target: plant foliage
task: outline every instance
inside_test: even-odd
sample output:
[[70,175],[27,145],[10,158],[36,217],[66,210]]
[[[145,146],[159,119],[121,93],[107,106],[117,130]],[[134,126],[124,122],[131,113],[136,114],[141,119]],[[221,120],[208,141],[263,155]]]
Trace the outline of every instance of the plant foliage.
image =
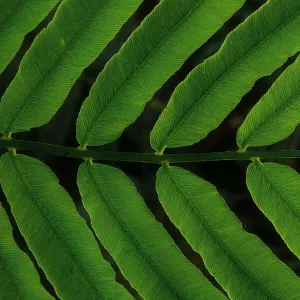
[[297,30],[300,25],[300,2],[296,0],[289,1],[289,6],[284,0],[271,0],[228,35],[220,51],[193,70],[186,79],[177,88],[163,113],[160,117],[151,134],[151,143],[154,149],[161,151],[166,147],[179,147],[193,144],[206,137],[209,132],[217,127],[235,107],[243,96],[251,89],[256,80],[271,73],[285,62],[287,58],[300,50],[300,37]]
[[0,252],[0,278],[1,282],[0,297],[2,299],[53,299],[44,289],[40,283],[38,274],[28,256],[19,249],[13,238],[12,229],[7,216],[3,208],[0,205],[0,231],[1,235]]
[[230,298],[235,299],[293,299],[300,296],[299,280],[291,270],[277,259],[267,247],[255,236],[248,233],[242,229],[241,224],[230,210],[214,186],[184,169],[177,167],[160,168],[157,174],[157,182],[156,187],[160,201],[173,222],[180,230],[194,249],[201,254],[208,269],[226,290]]
[[58,179],[50,169],[40,161],[30,157],[18,154],[14,155],[7,153],[1,157],[0,163],[1,175],[0,181],[4,192],[10,205],[12,213],[23,236],[38,262],[56,289],[58,295],[65,299],[100,299],[105,298],[109,299],[130,298],[126,291],[114,283],[113,271],[102,257],[92,233],[77,212],[75,206],[67,193],[58,183]]
[[[62,2],[50,24],[37,37],[23,59],[16,77],[6,91],[1,101],[0,110],[2,117],[0,123],[0,132],[7,134],[15,132],[26,131],[31,128],[40,126],[48,122],[62,105],[71,88],[82,72],[98,55],[119,30],[122,25],[143,0],[130,0],[123,2],[112,0],[108,1],[90,0],[86,1],[78,0],[68,0]],[[114,14],[109,13],[118,5],[118,13]]]
[[[117,169],[112,167],[100,164],[89,165],[85,163],[80,166],[78,173],[78,184],[82,197],[83,203],[91,218],[92,225],[97,235],[105,247],[114,258],[124,275],[141,295],[147,299],[196,299],[200,293],[203,299],[225,299],[207,280],[181,253],[170,237],[160,224],[155,220],[127,176]],[[120,186],[117,190],[115,185]]]
[[[124,45],[118,54],[111,59],[93,86],[89,96],[83,105],[77,121],[77,139],[80,144],[95,145],[101,145],[112,141],[119,137],[124,129],[140,115],[146,103],[173,73],[179,69],[187,58],[200,46],[205,43],[212,34],[243,4],[244,0],[225,0],[221,3],[217,0],[166,0],[161,2],[145,20]],[[111,120],[118,114],[115,124],[111,127]],[[197,30],[201,26],[201,31]]]
[[298,232],[300,217],[299,219],[300,211],[299,199],[300,185],[300,175],[290,167],[274,163],[262,163],[256,162],[249,165],[247,172],[247,185],[256,204],[271,221],[290,249],[300,258],[300,245],[299,241],[296,237]]
[[273,144],[286,138],[293,132],[300,121],[300,88],[298,83],[298,79],[300,74],[300,59],[298,58],[296,62],[289,67],[280,77],[270,89],[254,107],[248,115],[244,123],[239,129],[237,136],[237,143],[241,148],[245,149],[249,146],[261,146]]
[[[41,284],[38,272],[43,272],[54,288],[57,298],[70,300],[132,299],[132,295],[116,280],[113,268],[103,257],[98,243],[102,244],[114,260],[125,278],[143,299],[169,300],[182,299],[232,299],[236,300],[269,299],[287,300],[300,299],[300,280],[292,270],[277,258],[258,237],[246,231],[213,185],[183,168],[172,166],[163,152],[167,148],[180,147],[194,144],[204,138],[224,120],[259,78],[272,73],[300,50],[300,1],[269,0],[228,35],[219,51],[198,66],[179,84],[151,132],[150,141],[161,166],[157,172],[156,189],[160,201],[168,216],[194,250],[200,254],[208,271],[220,285],[219,290],[184,256],[166,230],[154,217],[130,179],[119,169],[95,162],[88,156],[86,147],[103,145],[114,141],[142,112],[145,105],[159,88],[180,68],[188,57],[211,37],[244,4],[245,0],[161,0],[108,63],[93,85],[79,112],[76,125],[77,149],[63,152],[67,156],[80,152],[84,161],[77,172],[77,183],[84,207],[91,222],[91,229],[79,214],[71,198],[51,169],[38,159],[18,153],[18,147],[10,147],[0,160],[0,182],[10,208],[5,210],[0,204],[0,298],[5,300],[26,299],[53,299]],[[0,0],[0,73],[4,70],[19,49],[25,34],[34,29],[57,4],[57,11],[48,26],[40,32],[23,58],[17,73],[2,97],[0,104],[0,130],[3,141],[11,141],[14,134],[47,124],[63,104],[68,94],[83,70],[93,62],[143,1],[139,0],[118,1],[114,0],[10,1]],[[252,157],[246,175],[246,182],[255,203],[272,223],[289,248],[300,258],[300,246],[298,234],[300,229],[299,174],[290,167],[271,162],[265,163],[258,157]],[[252,109],[237,133],[237,145],[240,153],[247,152],[248,147],[271,145],[288,137],[300,122],[299,59],[286,69],[270,89]],[[9,220],[15,220],[17,227],[41,270],[37,270],[27,254],[16,244]],[[61,146],[40,144],[40,148],[51,148],[54,155]],[[152,161],[148,153],[141,162]],[[125,154],[129,160],[137,154]],[[116,153],[106,153],[107,157],[113,157]]]
[[1,0],[0,3],[0,37],[1,35],[0,44],[0,73],[2,72],[16,53],[21,45],[22,42],[25,35],[36,27],[45,17],[49,12],[58,2],[58,0],[48,0],[42,2],[38,0],[9,0],[11,1]]

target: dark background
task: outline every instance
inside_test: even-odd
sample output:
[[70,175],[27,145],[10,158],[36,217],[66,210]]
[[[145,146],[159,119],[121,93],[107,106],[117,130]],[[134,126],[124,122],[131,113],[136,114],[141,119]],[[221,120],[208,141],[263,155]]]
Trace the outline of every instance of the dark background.
[[[245,185],[245,172],[248,162],[236,161],[234,162],[214,162],[181,164],[181,166],[195,173],[216,186],[218,190],[224,197],[229,206],[242,222],[244,229],[257,235],[272,249],[275,254],[298,274],[300,274],[300,263],[285,245],[270,223],[256,207]],[[97,60],[84,71],[72,89],[62,108],[48,124],[25,133],[15,134],[14,138],[78,147],[75,137],[75,123],[82,102],[88,96],[89,90],[106,63],[120,48],[129,36],[160,0],[146,0],[122,28],[118,35],[109,44]],[[178,83],[182,81],[192,69],[218,50],[227,34],[231,31],[250,14],[261,6],[267,0],[249,0],[207,43],[200,48],[189,58],[178,72],[172,76],[147,104],[143,113],[134,124],[127,128],[119,139],[113,143],[94,149],[103,150],[138,152],[153,152],[150,146],[149,137],[150,131]],[[241,124],[251,108],[269,88],[281,73],[296,58],[292,56],[286,64],[271,75],[258,80],[252,90],[244,96],[241,102],[236,108],[224,121],[219,128],[211,132],[207,138],[192,146],[171,150],[166,150],[166,153],[207,152],[237,150],[235,139],[237,129]],[[155,177],[158,166],[150,164],[118,162],[109,164],[119,167],[131,178],[150,209],[158,221],[162,222],[181,250],[192,263],[199,267],[212,282],[217,285],[213,278],[207,272],[199,255],[194,252],[177,230],[171,223],[159,203],[155,189]],[[74,200],[80,214],[89,222],[87,214],[82,206],[76,182],[77,170],[81,160],[27,152],[22,152],[39,159],[51,167]],[[35,37],[47,24],[53,16],[53,11],[35,30],[27,35],[20,50],[12,62],[0,76],[0,97],[2,95],[17,71],[21,59],[30,46]],[[299,149],[300,133],[299,127],[291,137],[275,145],[261,148],[265,150],[294,149]],[[100,244],[104,257],[110,261],[117,272],[117,279],[129,289],[136,299],[141,299],[121,275],[113,260]],[[17,230],[13,219],[10,214],[17,243],[23,250],[27,252],[36,264],[23,239]],[[288,165],[299,171],[299,160],[286,159],[276,161]],[[53,288],[40,269],[43,282],[49,291],[54,294]],[[9,208],[2,192],[0,192],[0,200],[9,214]],[[1,149],[0,154],[5,152]]]

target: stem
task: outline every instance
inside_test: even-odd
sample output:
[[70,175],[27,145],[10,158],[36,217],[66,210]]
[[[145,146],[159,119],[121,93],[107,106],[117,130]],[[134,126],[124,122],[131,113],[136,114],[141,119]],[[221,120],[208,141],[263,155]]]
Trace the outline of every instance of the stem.
[[211,161],[234,160],[252,160],[256,158],[263,159],[292,158],[300,158],[300,150],[270,151],[252,151],[240,152],[236,151],[222,152],[200,153],[172,154],[166,154],[158,155],[154,153],[138,153],[124,152],[102,151],[97,151],[88,149],[84,150],[73,147],[69,147],[43,143],[12,139],[8,140],[4,139],[0,139],[0,148],[15,148],[19,150],[27,150],[35,152],[42,152],[61,156],[74,157],[72,158],[86,159],[90,158],[94,160],[113,161],[121,161],[138,162],[162,164],[162,162],[174,163],[193,162]]

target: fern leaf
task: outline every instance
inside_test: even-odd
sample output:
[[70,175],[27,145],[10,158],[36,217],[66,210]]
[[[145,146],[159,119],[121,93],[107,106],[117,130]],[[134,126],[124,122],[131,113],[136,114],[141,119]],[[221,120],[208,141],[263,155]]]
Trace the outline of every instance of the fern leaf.
[[124,173],[115,168],[100,164],[88,164],[84,163],[79,168],[77,181],[84,205],[90,215],[93,228],[104,246],[114,258],[124,275],[144,299],[162,299],[166,300],[181,299],[226,299],[223,295],[215,288],[207,280],[180,252],[170,237],[163,228],[154,218],[137,192],[133,184]]
[[118,31],[121,26],[143,0],[129,0],[125,1],[109,0],[67,0],[60,5],[54,18],[47,28],[40,33],[27,53],[21,63],[19,71],[13,81],[4,94],[0,106],[0,132],[6,134],[16,132],[26,131],[34,127],[38,127],[48,122],[53,116],[63,103],[69,91],[81,73],[99,54]]
[[228,293],[231,299],[246,300],[261,299],[295,299],[300,297],[300,280],[290,269],[274,256],[270,250],[255,236],[243,230],[241,224],[227,206],[224,200],[218,193],[214,186],[193,174],[179,167],[172,167],[166,168],[160,167],[157,176],[157,191],[161,202],[165,210],[173,222],[181,231],[194,250],[200,253],[208,270],[219,282]]
[[252,88],[255,81],[261,77],[269,74],[284,63],[288,57],[300,50],[300,37],[298,28],[300,27],[300,0],[290,0],[287,6],[286,1],[278,0],[269,0],[267,3],[229,34],[219,52],[194,69],[189,75],[177,88],[173,94],[170,101],[158,120],[151,134],[151,146],[160,152],[166,147],[179,147],[193,144],[206,137],[209,132],[217,127],[238,103],[243,95]]
[[250,164],[247,170],[247,186],[255,202],[264,214],[268,217],[291,250],[300,258],[300,242],[299,238],[300,222],[300,205],[299,201],[300,189],[300,175],[290,167],[274,163],[262,163],[256,162]]
[[[80,144],[93,146],[105,144],[113,141],[121,135],[122,131],[134,121],[141,113],[146,103],[171,75],[181,67],[184,62],[194,51],[208,40],[234,12],[242,6],[245,0],[184,0],[162,0],[123,46],[118,54],[113,57],[99,76],[91,91],[89,96],[85,101],[80,112],[77,123],[77,139]],[[113,119],[114,126],[110,126]]]
[[35,0],[0,0],[0,54],[0,74],[12,59],[20,47],[25,35],[36,27],[46,16],[50,11],[57,4],[58,0],[49,0],[45,1]]
[[300,89],[299,85],[300,69],[300,58],[298,58],[296,62],[289,67],[278,79],[271,88],[253,108],[248,115],[242,125],[239,129],[237,135],[237,143],[241,148],[245,149],[249,146],[259,146],[270,145],[286,138],[294,131],[296,126],[300,123]]
[[26,300],[37,299],[54,299],[46,291],[40,283],[39,276],[28,256],[24,252],[19,249],[14,240],[10,223],[8,218],[4,210],[0,204],[0,237],[1,235],[0,244],[0,280],[1,284],[0,295],[0,299],[6,300],[13,299],[22,299]]
[[115,283],[113,270],[110,266],[102,257],[96,241],[84,220],[79,216],[70,196],[58,183],[58,179],[46,165],[36,159],[21,155],[13,155],[6,153],[0,159],[0,179],[2,187],[10,205],[12,213],[20,231],[24,237],[30,249],[36,258],[38,263],[44,271],[47,277],[52,283],[59,297],[66,299],[95,299],[132,299],[123,287]]

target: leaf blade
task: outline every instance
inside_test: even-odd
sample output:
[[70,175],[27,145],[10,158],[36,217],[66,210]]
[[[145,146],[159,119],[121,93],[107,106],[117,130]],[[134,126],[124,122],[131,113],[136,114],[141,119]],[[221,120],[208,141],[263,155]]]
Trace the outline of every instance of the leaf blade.
[[100,53],[142,1],[143,0],[129,0],[125,2],[114,0],[90,0],[86,1],[78,0],[64,1],[59,7],[52,21],[37,37],[31,47],[22,60],[19,71],[2,98],[0,105],[0,132],[5,134],[29,130],[34,127],[38,127],[48,122],[62,105],[71,88],[82,72]]
[[[184,62],[194,51],[208,40],[234,12],[242,6],[245,0],[227,0],[222,2],[214,0],[162,0],[142,24],[132,35],[117,54],[110,60],[92,88],[89,96],[85,101],[78,116],[76,137],[80,144],[93,146],[105,144],[111,142],[121,135],[122,131],[134,121],[141,113],[146,103],[171,75],[181,67]],[[114,126],[110,126],[110,120],[114,120]],[[200,32],[194,28],[201,28]]]
[[133,184],[124,173],[117,169],[106,165],[98,164],[89,164],[83,163],[79,168],[77,181],[84,205],[90,215],[93,228],[104,246],[114,258],[124,275],[144,299],[226,299],[223,295],[209,283],[201,273],[185,259],[170,237],[152,215],[137,192]]
[[154,149],[161,151],[166,147],[170,148],[191,145],[206,137],[209,132],[218,127],[225,118],[235,107],[239,102],[242,96],[251,89],[257,79],[271,73],[283,64],[288,57],[300,50],[300,40],[297,30],[300,24],[300,5],[298,0],[290,1],[288,5],[280,0],[270,0],[248,18],[239,26],[229,34],[219,52],[194,69],[188,76],[175,90],[165,110],[161,114],[151,133],[151,144]]
[[300,177],[298,173],[290,167],[274,163],[262,163],[255,162],[248,165],[246,180],[248,188],[256,204],[264,214],[273,224],[277,231],[291,250],[300,258],[300,244],[296,237],[299,235],[300,221],[299,192],[300,192],[299,187]]
[[128,293],[120,286],[115,283],[113,271],[109,265],[102,257],[97,244],[91,232],[84,221],[78,214],[70,196],[58,183],[58,179],[48,167],[38,160],[22,155],[13,155],[6,153],[0,159],[0,181],[20,231],[24,237],[30,249],[47,276],[52,283],[58,295],[65,299],[131,299]]
[[1,14],[0,19],[0,51],[1,54],[0,59],[0,74],[12,59],[20,47],[25,35],[36,27],[54,7],[58,2],[58,0],[51,0],[42,2],[37,0],[32,0],[28,1],[24,0],[10,0],[12,1],[0,0],[0,7]]
[[38,274],[28,256],[22,251],[18,247],[14,240],[10,223],[7,214],[0,204],[0,232],[1,236],[0,245],[0,278],[1,282],[0,297],[2,299],[55,299],[49,295],[41,284]]
[[300,73],[300,59],[298,58],[295,63],[288,67],[270,89],[252,109],[239,129],[237,133],[237,145],[245,150],[249,146],[261,146],[270,145],[286,138],[294,131],[296,126],[300,123],[300,105],[300,92],[298,80]]
[[202,257],[207,268],[228,293],[231,299],[293,299],[300,295],[299,280],[293,272],[276,258],[268,248],[258,238],[242,229],[240,223],[229,209],[223,199],[212,185],[193,174],[179,167],[173,167],[165,168],[161,167],[158,172],[156,188],[161,202],[166,212],[191,245]]

